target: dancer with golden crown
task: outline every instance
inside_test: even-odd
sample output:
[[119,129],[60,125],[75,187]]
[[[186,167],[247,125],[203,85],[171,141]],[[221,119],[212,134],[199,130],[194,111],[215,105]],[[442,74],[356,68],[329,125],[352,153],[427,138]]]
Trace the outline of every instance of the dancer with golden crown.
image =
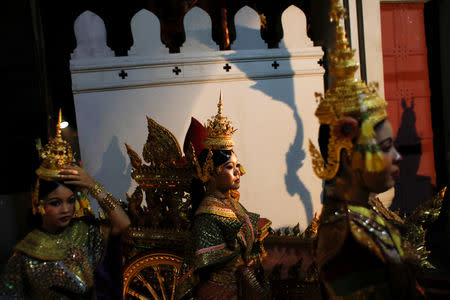
[[[105,269],[98,270],[99,263],[103,262],[110,267],[114,262],[104,260],[105,248],[110,248],[109,258],[118,258],[116,264],[120,265],[121,255],[114,255],[116,249],[111,241],[118,241],[118,235],[129,227],[130,221],[117,200],[109,193],[85,171],[73,163],[73,153],[70,145],[62,139],[60,126],[61,116],[60,111],[56,137],[50,139],[49,143],[38,152],[42,162],[36,173],[38,177],[32,201],[33,213],[37,222],[36,228],[15,246],[14,252],[0,276],[0,298],[15,299],[96,299],[101,296],[105,299],[115,299],[112,292],[118,288],[112,285],[106,293],[98,293],[96,278],[101,278],[99,285],[106,285]],[[79,189],[86,189],[95,198],[106,215],[109,222],[100,223],[94,216],[89,201]],[[120,280],[121,272],[120,266],[115,274],[108,274]],[[120,285],[117,295],[121,295]]]
[[270,221],[246,210],[239,201],[239,194],[240,178],[245,173],[233,149],[234,145],[232,135],[235,131],[227,117],[222,116],[222,97],[220,96],[218,107],[218,113],[209,120],[205,128],[193,118],[184,145],[186,155],[196,171],[191,194],[194,214],[193,219],[193,249],[187,256],[186,261],[191,267],[190,271],[186,274],[178,288],[178,294],[186,299],[190,297],[201,300],[208,299],[268,299],[268,289],[263,278],[260,260],[264,253],[262,241],[268,233]]
[[310,142],[310,151],[313,158],[313,167],[316,175],[328,182],[318,232],[316,259],[319,268],[321,281],[328,299],[420,299],[424,296],[422,290],[415,280],[414,269],[409,263],[408,250],[398,229],[382,214],[373,200],[376,193],[384,192],[393,186],[395,177],[399,175],[398,161],[402,158],[393,145],[393,133],[391,125],[387,119],[386,102],[376,91],[376,84],[367,85],[354,77],[359,65],[354,61],[354,52],[349,46],[341,20],[346,13],[337,0],[332,0],[330,19],[335,25],[335,45],[331,56],[330,71],[336,80],[333,86],[327,90],[325,96],[318,94],[316,96],[320,102],[316,111],[320,123],[319,142],[321,153]]

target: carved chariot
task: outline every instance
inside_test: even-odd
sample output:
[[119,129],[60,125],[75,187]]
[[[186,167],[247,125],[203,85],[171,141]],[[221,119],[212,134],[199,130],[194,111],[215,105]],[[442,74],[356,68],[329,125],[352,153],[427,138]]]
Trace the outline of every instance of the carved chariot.
[[128,204],[127,211],[131,220],[131,226],[124,238],[124,255],[126,264],[124,271],[124,288],[123,295],[124,299],[174,299],[176,285],[178,279],[181,275],[184,249],[191,239],[189,215],[191,211],[189,188],[192,180],[192,167],[184,157],[178,142],[172,133],[147,116],[148,128],[148,136],[142,152],[143,161],[139,156],[130,146],[126,144],[127,152],[132,165],[131,176],[138,185],[132,195],[127,195]]

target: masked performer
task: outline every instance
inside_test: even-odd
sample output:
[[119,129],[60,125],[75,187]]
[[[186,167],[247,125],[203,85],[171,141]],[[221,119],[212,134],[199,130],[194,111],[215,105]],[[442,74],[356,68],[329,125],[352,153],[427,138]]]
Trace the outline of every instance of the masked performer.
[[199,122],[193,119],[185,141],[185,151],[189,160],[193,162],[196,172],[191,195],[194,214],[193,219],[193,252],[186,259],[192,267],[179,288],[179,294],[184,295],[190,291],[190,295],[199,300],[210,299],[266,299],[268,293],[261,271],[260,259],[263,255],[262,240],[266,236],[270,224],[270,220],[259,218],[258,214],[249,212],[240,204],[238,191],[240,184],[240,179],[244,172],[233,149],[234,143],[231,136],[235,131],[227,118],[222,116],[222,100],[220,96],[218,114],[208,121],[206,130]]
[[394,178],[399,175],[398,161],[402,158],[393,145],[393,130],[387,118],[386,101],[377,94],[375,85],[368,85],[354,78],[354,74],[359,68],[353,57],[354,52],[349,48],[344,29],[340,21],[345,12],[337,0],[332,0],[330,17],[336,28],[336,37],[335,48],[331,55],[330,70],[336,81],[324,96],[317,94],[320,101],[316,113],[320,123],[319,140],[321,154],[310,144],[314,171],[322,179],[327,180],[327,191],[319,224],[316,258],[319,269],[321,281],[329,299],[410,299],[421,298],[423,294],[414,277],[413,269],[408,263],[408,250],[398,229],[379,210],[372,199],[375,194],[385,191],[394,186]]
[[[120,256],[114,255],[114,248],[107,252],[109,257],[102,256],[105,252],[107,237],[112,241],[129,226],[130,222],[118,201],[80,167],[73,165],[73,155],[70,145],[61,138],[61,131],[58,123],[56,138],[51,138],[48,144],[38,152],[43,162],[36,171],[38,178],[33,197],[32,205],[34,217],[37,221],[36,228],[15,246],[15,250],[0,277],[0,298],[15,299],[98,299],[119,299],[110,293],[97,292],[95,287],[106,284],[105,269],[98,269],[99,262],[115,257],[119,259],[115,263],[120,265]],[[85,197],[78,197],[84,193],[76,192],[76,188],[86,189],[96,199],[108,218],[104,225],[100,225],[99,220],[95,219],[90,208],[89,200]],[[101,278],[101,282],[96,284],[96,278]],[[117,274],[120,278],[121,272],[119,267]],[[111,286],[110,292],[118,288]],[[121,295],[120,289],[116,295]]]

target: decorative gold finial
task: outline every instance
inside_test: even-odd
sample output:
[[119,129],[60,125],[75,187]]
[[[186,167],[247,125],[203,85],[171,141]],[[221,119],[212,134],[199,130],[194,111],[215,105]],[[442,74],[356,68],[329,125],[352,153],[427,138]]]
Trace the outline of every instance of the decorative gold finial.
[[59,116],[56,131],[56,135],[54,138],[50,138],[48,144],[39,150],[39,156],[42,161],[40,167],[36,170],[36,174],[41,178],[47,180],[57,180],[60,171],[62,167],[70,165],[73,161],[73,154],[72,149],[70,145],[67,141],[63,140],[61,136],[61,130],[60,126],[62,118],[61,117],[61,110],[59,110]]
[[222,99],[222,92],[220,92],[218,106],[218,113],[207,121],[206,127],[207,135],[203,143],[206,148],[214,150],[232,150],[234,146],[234,143],[232,139],[232,134],[236,131],[231,125],[231,121],[229,121],[227,117],[222,116],[222,110],[223,106]]
[[387,103],[377,92],[376,84],[367,85],[359,79],[355,78],[355,74],[359,66],[354,57],[354,51],[350,47],[346,36],[344,27],[341,21],[346,15],[345,9],[340,5],[339,0],[331,0],[330,22],[334,23],[335,35],[334,49],[330,52],[330,64],[329,69],[335,80],[333,86],[327,90],[324,97],[321,93],[316,93],[316,99],[320,102],[315,113],[321,125],[330,125],[330,136],[328,144],[328,157],[326,162],[311,142],[310,149],[313,159],[313,168],[317,176],[326,180],[333,179],[339,169],[341,149],[346,149],[349,155],[353,155],[352,166],[356,169],[361,169],[371,172],[376,172],[384,169],[384,161],[375,140],[375,132],[372,127],[387,117],[386,109]]
[[222,92],[220,89],[219,101],[217,107],[218,105],[218,115],[222,116],[220,115],[222,115],[222,110],[223,106],[222,101]]
[[61,109],[60,107],[59,112],[58,121],[56,131],[56,137],[54,138],[61,139],[61,131],[62,115]]

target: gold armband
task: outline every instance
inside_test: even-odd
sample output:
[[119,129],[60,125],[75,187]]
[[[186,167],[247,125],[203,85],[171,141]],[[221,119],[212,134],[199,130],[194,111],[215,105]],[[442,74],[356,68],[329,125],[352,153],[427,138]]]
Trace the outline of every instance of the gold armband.
[[[96,198],[100,206],[105,213],[108,214],[112,211],[114,211],[119,204],[119,202],[108,192],[105,189],[100,183],[96,182],[94,186],[90,189],[89,188],[89,193],[94,197]],[[102,198],[99,196],[103,193],[107,195]]]
[[107,213],[108,213],[115,210],[119,204],[119,203],[111,194],[107,192],[107,194],[103,199],[99,201],[99,203],[102,209]]
[[95,182],[94,186],[92,188],[88,189],[89,194],[90,194],[95,198],[97,199],[100,198],[100,194],[105,191],[105,187],[100,184],[101,183]]

